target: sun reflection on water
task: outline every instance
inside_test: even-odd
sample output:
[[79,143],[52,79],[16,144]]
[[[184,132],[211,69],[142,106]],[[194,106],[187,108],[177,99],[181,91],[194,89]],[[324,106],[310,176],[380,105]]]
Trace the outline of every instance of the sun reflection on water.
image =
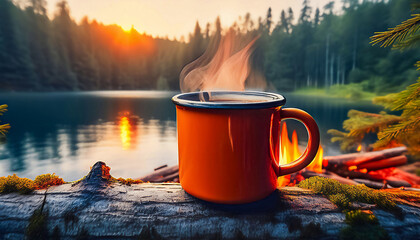
[[129,120],[127,116],[122,116],[119,123],[120,133],[121,140],[123,148],[124,149],[129,149],[131,144],[131,134],[132,134],[131,130],[131,126]]
[[136,146],[138,131],[137,125],[139,121],[139,117],[130,113],[131,112],[125,111],[123,111],[118,114],[117,122],[119,130],[120,139],[122,146],[124,150],[132,149],[136,148]]

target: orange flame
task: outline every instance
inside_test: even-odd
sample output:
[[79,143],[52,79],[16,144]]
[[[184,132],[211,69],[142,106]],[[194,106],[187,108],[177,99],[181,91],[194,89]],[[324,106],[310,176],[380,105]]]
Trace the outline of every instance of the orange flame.
[[[293,131],[292,137],[292,141],[289,140],[286,123],[284,122],[282,126],[280,138],[281,144],[279,164],[282,165],[292,162],[300,157],[302,153],[299,148],[298,139],[296,131]],[[308,170],[319,173],[322,173],[323,153],[323,149],[320,144],[318,152],[311,164],[306,167]],[[285,176],[278,177],[278,186],[287,186],[290,182],[290,176],[289,175]]]
[[362,146],[363,145],[359,144],[356,150],[358,151],[356,152],[360,152],[362,150]]

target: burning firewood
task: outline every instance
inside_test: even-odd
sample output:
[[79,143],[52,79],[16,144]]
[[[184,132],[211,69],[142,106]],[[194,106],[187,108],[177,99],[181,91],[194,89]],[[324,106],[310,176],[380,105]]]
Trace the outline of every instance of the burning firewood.
[[392,158],[401,155],[407,151],[407,148],[403,146],[404,147],[399,147],[393,148],[377,151],[372,152],[360,153],[345,154],[337,156],[330,156],[324,157],[323,161],[323,165],[326,169],[331,170],[336,168],[340,168],[344,166],[356,166],[380,160]]
[[403,165],[407,163],[407,157],[404,155],[400,155],[402,156],[397,156],[385,159],[374,161],[372,161],[356,165],[358,169],[366,169],[369,171],[373,170],[377,170],[386,168],[399,166]]

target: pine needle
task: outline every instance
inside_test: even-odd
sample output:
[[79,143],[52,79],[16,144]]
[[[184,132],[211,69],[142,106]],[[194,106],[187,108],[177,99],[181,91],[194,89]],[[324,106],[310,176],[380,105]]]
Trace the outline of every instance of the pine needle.
[[420,14],[413,14],[411,18],[405,21],[393,28],[389,28],[388,31],[380,32],[375,32],[375,35],[371,37],[371,45],[381,44],[380,47],[386,47],[390,46],[395,43],[400,43],[408,38],[413,36],[417,32],[420,27]]

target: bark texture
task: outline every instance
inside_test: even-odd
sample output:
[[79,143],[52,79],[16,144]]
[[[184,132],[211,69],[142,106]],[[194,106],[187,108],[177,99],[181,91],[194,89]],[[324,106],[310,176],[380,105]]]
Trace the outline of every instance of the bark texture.
[[[104,163],[98,162],[87,176],[77,183],[52,187],[47,190],[37,191],[29,195],[9,194],[0,195],[0,239],[24,239],[34,228],[46,228],[49,238],[70,239],[233,239],[292,239],[307,238],[308,233],[315,239],[336,239],[341,229],[346,226],[343,213],[327,199],[308,190],[292,187],[281,188],[265,199],[254,203],[241,205],[224,205],[205,202],[191,196],[184,191],[179,184],[159,183],[143,183],[129,186],[114,182],[110,183],[102,175],[101,167]],[[420,231],[420,209],[402,205],[402,214],[397,217],[390,213],[375,209],[374,206],[362,205],[363,208],[370,208],[393,239],[416,239]],[[46,221],[39,226],[34,223],[34,212],[41,209]],[[41,236],[37,239],[46,239]]]

